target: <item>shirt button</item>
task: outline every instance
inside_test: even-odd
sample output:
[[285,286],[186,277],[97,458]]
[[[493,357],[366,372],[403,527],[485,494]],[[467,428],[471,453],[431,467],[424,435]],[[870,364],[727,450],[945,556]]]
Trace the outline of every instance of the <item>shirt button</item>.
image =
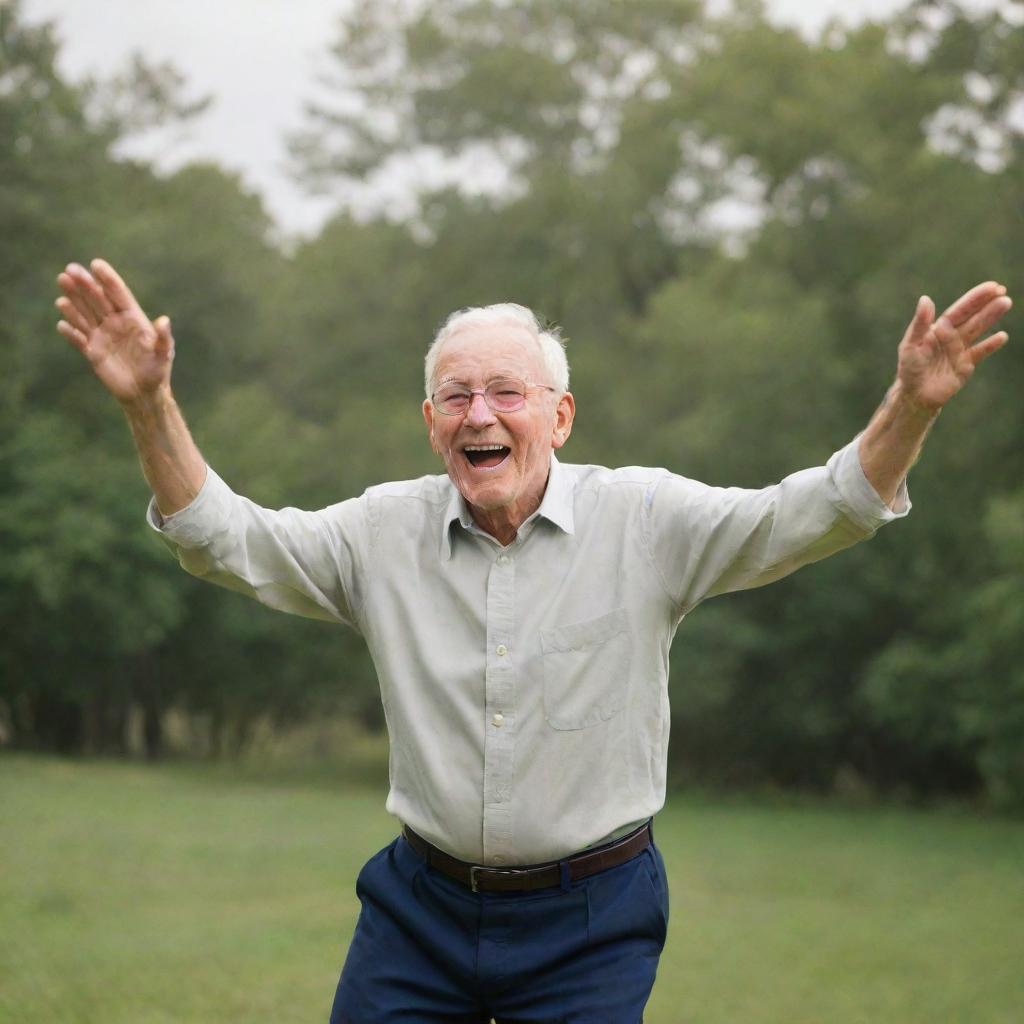
[[497,855],[492,857],[492,862],[497,865],[504,863],[504,859],[501,855]]
[[508,648],[503,644],[499,644],[496,648],[497,655],[501,656],[505,656],[508,652]]
[[499,713],[495,713],[492,718],[492,722],[494,726],[499,727],[503,724],[504,720],[503,714]]
[[510,559],[508,556],[503,554],[498,557],[497,561],[497,565],[504,566],[510,563]]

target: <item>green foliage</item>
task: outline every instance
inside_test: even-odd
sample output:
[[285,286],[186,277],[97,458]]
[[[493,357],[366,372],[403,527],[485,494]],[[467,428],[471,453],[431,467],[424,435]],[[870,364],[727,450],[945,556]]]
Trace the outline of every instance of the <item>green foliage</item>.
[[[266,213],[230,173],[195,165],[166,178],[115,156],[119,139],[145,122],[194,112],[173,69],[133,68],[112,84],[72,85],[57,75],[52,33],[24,26],[16,3],[0,11],[0,264],[0,547],[0,603],[11,639],[0,653],[0,697],[19,743],[117,750],[130,709],[142,707],[155,752],[164,711],[178,707],[210,723],[212,748],[243,748],[262,713],[282,723],[337,708],[380,724],[372,667],[354,635],[265,613],[179,574],[139,518],[146,498],[120,417],[52,331],[52,277],[66,261],[100,252],[124,269],[148,311],[171,315],[178,344],[175,385],[210,462],[236,489],[267,505],[327,506],[379,481],[437,471],[420,418],[423,355],[435,328],[452,308],[514,299],[561,323],[569,336],[578,419],[567,460],[660,465],[714,483],[758,486],[825,458],[862,428],[892,376],[896,344],[922,292],[943,306],[975,281],[997,278],[1014,288],[1024,253],[1021,127],[1011,114],[1024,89],[1023,35],[1008,14],[971,15],[949,0],[919,0],[885,22],[829,30],[819,43],[768,25],[757,2],[712,19],[690,0],[444,0],[426,5],[363,0],[339,20],[334,99],[315,108],[294,147],[296,165],[315,187],[373,181],[423,153],[502,164],[512,185],[503,196],[475,195],[466,183],[423,193],[409,219],[344,211],[287,257],[273,247]],[[673,764],[677,777],[702,782],[858,788],[911,795],[980,794],[1003,806],[1024,806],[1024,591],[1019,522],[1024,518],[1024,355],[1012,341],[944,412],[911,481],[915,513],[874,540],[761,592],[728,597],[688,616],[673,651]],[[722,217],[738,194],[757,207],[756,225],[733,231]]]
[[478,144],[507,147],[514,167],[532,179],[545,163],[591,158],[607,149],[606,134],[614,131],[625,101],[632,97],[633,63],[638,57],[645,66],[642,77],[655,82],[659,68],[674,61],[682,49],[700,35],[697,4],[690,0],[642,0],[563,3],[558,0],[530,0],[512,5],[498,0],[445,0],[425,6],[363,0],[343,20],[332,53],[339,61],[334,102],[311,105],[311,126],[294,139],[295,155],[308,180],[321,183],[339,174],[358,176],[377,171],[391,158],[422,146],[436,146],[452,154]]
[[[846,383],[848,368],[838,355],[824,296],[799,288],[791,277],[764,264],[719,260],[690,276],[676,278],[652,296],[648,312],[627,340],[634,365],[673,368],[671,372],[637,375],[630,381],[636,388],[620,411],[625,418],[642,409],[646,420],[659,425],[654,437],[645,440],[646,458],[660,465],[686,467],[686,474],[712,483],[762,486],[801,465],[819,462],[844,440],[844,424],[834,402]],[[743,436],[759,439],[757,445],[745,444],[723,456]],[[809,422],[817,425],[813,434],[806,429]],[[622,430],[636,430],[627,420]]]
[[902,638],[880,652],[867,674],[863,695],[875,717],[910,748],[926,757],[952,749],[972,758],[992,800],[1001,805],[1019,804],[1024,787],[1024,672],[1021,661],[1021,639],[1024,635],[1024,492],[1017,490],[989,501],[987,514],[982,518],[983,536],[993,555],[989,570],[959,601],[942,609],[935,619],[944,626],[928,635]]
[[[116,105],[92,115],[98,92],[62,82],[54,67],[56,51],[50,29],[24,26],[17,4],[0,9],[0,123],[12,145],[1,147],[0,339],[5,353],[0,408],[0,602],[6,634],[0,658],[0,697],[16,743],[65,749],[122,750],[132,707],[146,714],[146,745],[152,754],[161,749],[160,719],[169,706],[187,704],[187,687],[166,670],[190,643],[192,582],[168,570],[166,553],[141,523],[147,495],[122,419],[74,353],[54,335],[54,277],[66,262],[100,252],[133,269],[133,283],[147,308],[167,300],[187,352],[178,390],[199,402],[255,371],[258,349],[245,347],[257,324],[256,301],[282,260],[266,241],[270,223],[258,202],[242,192],[236,179],[213,167],[191,167],[163,180],[146,167],[114,159],[113,146],[146,110],[150,119],[191,113],[174,102],[175,77],[165,69],[150,76],[138,62],[118,88],[122,102],[133,81],[141,94],[130,125],[119,122]],[[262,645],[283,660],[272,632]]]

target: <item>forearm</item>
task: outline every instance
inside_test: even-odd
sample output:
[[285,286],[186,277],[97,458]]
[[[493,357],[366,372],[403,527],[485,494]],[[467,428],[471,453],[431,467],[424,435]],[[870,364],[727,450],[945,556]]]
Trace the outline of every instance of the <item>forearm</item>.
[[891,387],[861,437],[858,452],[864,475],[884,502],[891,507],[900,485],[919,456],[924,441],[940,410],[917,403],[906,396],[898,380]]
[[149,399],[121,403],[131,429],[145,477],[153,492],[157,506],[162,515],[168,516],[191,504],[206,480],[206,463],[193,440],[182,415],[168,387],[159,391]]

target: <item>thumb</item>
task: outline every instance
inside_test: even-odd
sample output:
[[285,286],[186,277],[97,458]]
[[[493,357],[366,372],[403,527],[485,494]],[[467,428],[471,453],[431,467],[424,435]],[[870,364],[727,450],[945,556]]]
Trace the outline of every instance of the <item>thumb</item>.
[[934,323],[935,315],[935,307],[931,298],[923,294],[918,301],[914,316],[908,330],[909,337],[916,341],[922,339]]
[[172,359],[174,354],[174,342],[169,318],[165,315],[158,318],[154,323],[157,335],[155,351],[158,356],[168,359]]

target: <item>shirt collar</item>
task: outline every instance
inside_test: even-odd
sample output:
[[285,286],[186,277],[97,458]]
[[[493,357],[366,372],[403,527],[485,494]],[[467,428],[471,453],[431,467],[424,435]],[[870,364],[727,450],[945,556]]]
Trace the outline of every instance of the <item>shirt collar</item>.
[[[548,481],[540,506],[531,518],[543,517],[568,534],[574,534],[574,479],[571,473],[559,463],[552,451]],[[450,560],[452,551],[451,546],[452,525],[457,522],[465,530],[470,530],[474,525],[468,505],[458,489],[449,481],[451,492],[443,517],[440,554],[443,561]]]
[[468,507],[460,492],[449,479],[448,484],[450,491],[450,496],[444,514],[441,539],[441,549],[440,553],[442,561],[448,561],[451,557],[451,535],[453,523],[458,522],[466,531],[470,528],[472,521]]
[[571,536],[574,532],[574,478],[571,472],[561,465],[552,452],[551,465],[547,486],[537,515],[545,518]]

